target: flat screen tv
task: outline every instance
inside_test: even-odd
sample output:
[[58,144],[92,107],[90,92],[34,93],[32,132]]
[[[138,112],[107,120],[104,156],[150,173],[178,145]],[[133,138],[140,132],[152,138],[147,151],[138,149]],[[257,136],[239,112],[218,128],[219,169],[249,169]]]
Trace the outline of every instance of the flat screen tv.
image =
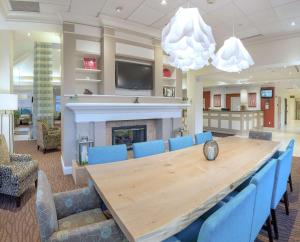
[[117,88],[131,89],[140,90],[152,90],[153,88],[153,72],[152,65],[148,65],[135,63],[130,62],[116,61],[115,72],[115,83]]
[[272,98],[273,96],[273,90],[271,89],[262,89],[261,92],[261,98]]

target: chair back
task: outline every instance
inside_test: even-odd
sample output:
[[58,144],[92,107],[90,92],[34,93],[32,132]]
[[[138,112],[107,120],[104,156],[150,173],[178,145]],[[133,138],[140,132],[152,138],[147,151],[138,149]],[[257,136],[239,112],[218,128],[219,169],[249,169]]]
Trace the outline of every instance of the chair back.
[[167,141],[169,141],[169,150],[172,151],[178,150],[181,149],[188,147],[193,146],[193,137],[191,136],[183,136],[181,137],[171,138]]
[[287,150],[282,153],[279,157],[277,162],[277,166],[275,176],[275,181],[273,191],[271,207],[273,209],[275,209],[286,191],[287,184],[288,178],[290,174],[292,162],[292,150],[288,148]]
[[122,145],[103,146],[95,147],[90,147],[88,150],[88,163],[91,164],[100,164],[113,162],[118,161],[126,160],[128,157],[127,152],[127,148],[125,144],[120,144]]
[[138,158],[163,153],[165,150],[164,144],[163,140],[154,140],[152,141],[136,143],[133,144],[133,156],[134,158]]
[[40,170],[38,173],[38,184],[36,198],[36,208],[37,220],[39,225],[41,241],[48,241],[49,237],[56,231],[58,230],[58,223],[56,210],[53,196],[50,184],[44,172]]
[[224,241],[238,242],[236,241],[243,242],[250,241],[251,226],[252,222],[255,198],[256,187],[253,183],[244,188],[240,193],[219,209],[207,218],[204,222],[200,230],[198,237],[198,242],[226,242]]
[[274,159],[269,162],[260,170],[253,176],[250,183],[256,185],[256,190],[255,203],[253,219],[251,233],[251,241],[255,241],[256,238],[264,224],[270,214],[271,205],[273,189],[275,179],[275,175],[277,160]]
[[9,163],[10,161],[10,157],[8,148],[5,137],[3,134],[0,134],[0,164]]
[[252,129],[249,133],[249,138],[251,139],[255,139],[266,140],[271,141],[272,139],[272,132],[258,131],[254,131]]
[[212,134],[209,130],[208,132],[199,133],[195,135],[195,143],[198,144],[204,144],[205,142],[213,140]]
[[292,151],[292,155],[294,150],[295,140],[293,139],[291,139],[287,147],[288,149],[289,147]]

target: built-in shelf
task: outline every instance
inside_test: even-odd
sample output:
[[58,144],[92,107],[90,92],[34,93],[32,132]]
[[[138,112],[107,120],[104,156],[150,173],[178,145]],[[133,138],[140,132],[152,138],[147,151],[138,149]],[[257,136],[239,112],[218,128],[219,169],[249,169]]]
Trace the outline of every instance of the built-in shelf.
[[95,58],[102,56],[99,54],[94,52],[80,51],[76,51],[76,53],[78,56],[82,56],[97,57]]
[[78,81],[76,82],[100,82],[103,80],[92,79],[82,78],[84,79],[78,78],[74,80]]
[[176,81],[176,78],[172,77],[163,77],[163,80],[170,81]]
[[102,71],[103,70],[97,69],[90,69],[80,68],[76,68],[76,72],[86,72],[97,73]]

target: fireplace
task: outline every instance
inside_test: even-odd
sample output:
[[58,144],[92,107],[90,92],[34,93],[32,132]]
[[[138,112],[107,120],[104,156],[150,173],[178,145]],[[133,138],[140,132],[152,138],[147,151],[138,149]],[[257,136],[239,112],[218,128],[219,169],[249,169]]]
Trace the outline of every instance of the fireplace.
[[131,126],[113,127],[112,130],[112,143],[113,145],[118,144],[126,144],[128,150],[132,149],[132,144],[135,143],[147,141],[147,126],[145,125],[134,125],[136,126]]

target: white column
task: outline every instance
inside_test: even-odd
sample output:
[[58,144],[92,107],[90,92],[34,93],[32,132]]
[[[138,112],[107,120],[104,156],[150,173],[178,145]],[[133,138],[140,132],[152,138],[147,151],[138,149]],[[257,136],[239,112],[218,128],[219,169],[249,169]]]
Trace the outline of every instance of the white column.
[[[12,92],[13,72],[13,40],[11,31],[1,30],[0,33],[0,44],[1,42],[0,49],[0,93],[7,93],[7,94]],[[0,114],[1,118],[0,123],[1,128],[0,133],[4,135],[10,152],[13,152],[13,112],[9,111],[5,113],[4,112]]]
[[203,83],[200,77],[196,77],[193,73],[189,72],[187,74],[187,94],[189,102],[192,105],[188,108],[187,117],[187,121],[189,134],[193,135],[197,133],[203,132]]

